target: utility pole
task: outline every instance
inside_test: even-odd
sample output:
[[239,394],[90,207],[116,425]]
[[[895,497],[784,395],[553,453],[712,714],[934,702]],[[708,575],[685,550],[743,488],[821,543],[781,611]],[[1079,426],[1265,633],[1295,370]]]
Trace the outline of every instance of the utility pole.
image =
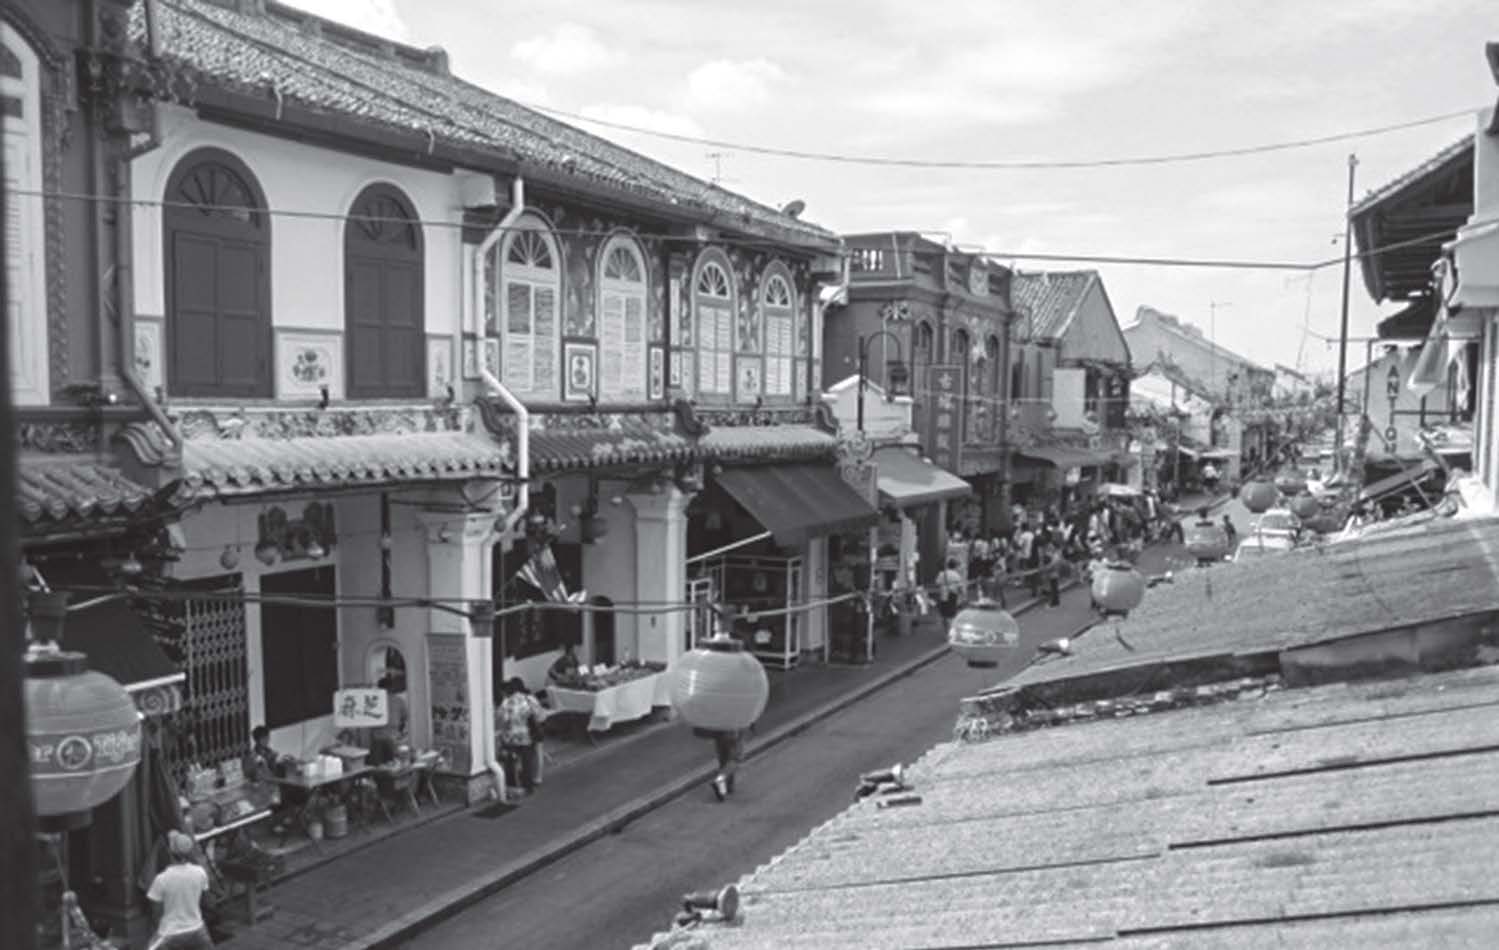
[[1341,315],[1339,341],[1336,407],[1336,429],[1334,451],[1334,461],[1335,471],[1341,471],[1345,430],[1346,366],[1349,323],[1349,302],[1351,267],[1351,208],[1353,204],[1355,183],[1355,172],[1358,162],[1356,154],[1349,154],[1348,159],[1347,199],[1345,208],[1344,251],[1342,283]]

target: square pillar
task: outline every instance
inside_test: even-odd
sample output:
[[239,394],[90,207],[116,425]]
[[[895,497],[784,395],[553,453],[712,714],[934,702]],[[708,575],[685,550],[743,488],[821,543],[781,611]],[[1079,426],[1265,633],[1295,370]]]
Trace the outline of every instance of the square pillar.
[[[803,584],[804,600],[810,603],[827,599],[828,537],[809,538],[803,568]],[[804,612],[802,647],[805,651],[823,654],[827,643],[828,627],[828,608],[823,607]]]
[[[687,505],[691,496],[669,483],[661,492],[630,493],[627,497],[635,512],[636,578],[636,600],[643,604],[682,604],[686,602]],[[642,613],[637,616],[635,659],[670,664],[684,651],[688,615],[680,609],[655,613]]]
[[[492,630],[478,636],[470,620],[447,609],[428,608],[426,645],[418,668],[408,671],[411,676],[422,676],[424,691],[408,690],[408,696],[426,695],[426,709],[412,712],[413,726],[425,725],[425,733],[413,737],[448,754],[450,774],[464,785],[469,801],[474,801],[491,791],[492,779],[487,765],[494,749],[493,723]],[[497,514],[492,512],[468,513],[425,511],[418,514],[425,533],[429,597],[447,607],[459,607],[459,602],[492,600],[492,552]]]

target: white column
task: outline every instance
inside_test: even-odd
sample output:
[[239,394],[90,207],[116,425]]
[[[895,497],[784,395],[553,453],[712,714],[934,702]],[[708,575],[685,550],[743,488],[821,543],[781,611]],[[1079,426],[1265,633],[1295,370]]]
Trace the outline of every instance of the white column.
[[[642,603],[683,604],[686,600],[687,504],[691,496],[670,484],[659,493],[631,493],[627,497],[635,512],[636,578],[636,600]],[[681,610],[637,614],[635,659],[671,664],[683,651],[688,614]]]
[[[425,531],[429,597],[449,607],[492,599],[492,551],[497,513],[489,512],[467,514],[424,510],[418,514]],[[454,771],[472,779],[487,774],[486,766],[493,749],[492,631],[478,637],[469,619],[447,610],[429,607],[427,634],[462,637],[466,667],[466,687],[463,692],[468,714],[467,763],[453,762]],[[431,696],[428,702],[443,702],[443,697]],[[433,744],[440,749],[446,744],[439,738]],[[429,660],[433,640],[427,637]],[[476,782],[470,781],[471,800]],[[455,753],[462,748],[448,745]]]
[[[828,539],[824,536],[809,539],[803,566],[803,584],[804,600],[810,604],[827,598]],[[804,612],[802,649],[808,652],[823,653],[827,641],[828,621],[828,609],[823,607]]]

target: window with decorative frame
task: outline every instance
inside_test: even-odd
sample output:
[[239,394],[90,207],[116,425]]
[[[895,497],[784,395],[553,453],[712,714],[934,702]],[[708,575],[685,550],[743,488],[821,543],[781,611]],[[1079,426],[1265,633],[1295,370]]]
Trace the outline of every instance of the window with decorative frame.
[[735,314],[733,282],[727,263],[716,257],[704,257],[699,263],[693,278],[692,300],[697,334],[697,394],[730,397],[734,394]]
[[647,322],[648,281],[644,256],[635,240],[622,236],[615,236],[607,241],[600,254],[598,343],[600,366],[598,382],[599,398],[612,401],[643,400],[647,395]]
[[962,431],[958,434],[966,442],[970,436],[969,428],[973,415],[971,402],[973,395],[971,339],[967,331],[960,328],[954,330],[951,339],[951,346],[947,362],[960,367],[959,381],[963,399],[969,403],[969,411],[962,414]]
[[526,216],[488,251],[484,263],[486,336],[500,337],[502,379],[517,396],[554,400],[560,398],[561,328],[561,254],[547,224],[536,216]]
[[46,404],[49,400],[45,217],[39,193],[43,190],[43,140],[40,101],[40,59],[25,39],[8,24],[0,23],[0,126],[0,141],[3,145],[6,240],[4,262],[7,290],[4,317],[7,329],[10,358],[9,375],[12,397],[17,404]]
[[792,398],[795,394],[800,362],[796,357],[797,350],[796,297],[791,281],[779,268],[770,272],[764,282],[761,297],[764,320],[764,357],[763,392],[767,397]]
[[1001,347],[999,337],[990,334],[985,343],[986,377],[984,384],[986,403],[989,409],[988,418],[990,422],[988,437],[995,440],[999,438],[998,422],[1000,407],[1003,395],[1003,379],[1004,367],[1000,364]]

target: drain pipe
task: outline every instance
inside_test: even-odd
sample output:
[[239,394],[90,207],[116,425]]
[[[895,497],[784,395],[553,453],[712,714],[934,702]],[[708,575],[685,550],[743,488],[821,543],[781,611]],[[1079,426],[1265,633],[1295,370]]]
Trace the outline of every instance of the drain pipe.
[[[505,520],[504,535],[510,536],[526,516],[529,502],[529,413],[524,405],[486,366],[481,348],[476,360],[479,377],[490,394],[498,397],[509,407],[516,420],[517,469],[518,485],[513,510]],[[483,340],[483,300],[481,295],[485,260],[488,253],[526,209],[523,178],[517,174],[512,183],[511,208],[481,243],[475,256],[470,330],[478,342]],[[486,714],[481,728],[485,766],[493,776],[498,793],[503,799],[506,782],[503,767],[496,761],[494,717]],[[488,710],[495,706],[493,676],[483,676],[480,708]],[[481,668],[493,669],[494,637],[481,638],[480,658]]]

